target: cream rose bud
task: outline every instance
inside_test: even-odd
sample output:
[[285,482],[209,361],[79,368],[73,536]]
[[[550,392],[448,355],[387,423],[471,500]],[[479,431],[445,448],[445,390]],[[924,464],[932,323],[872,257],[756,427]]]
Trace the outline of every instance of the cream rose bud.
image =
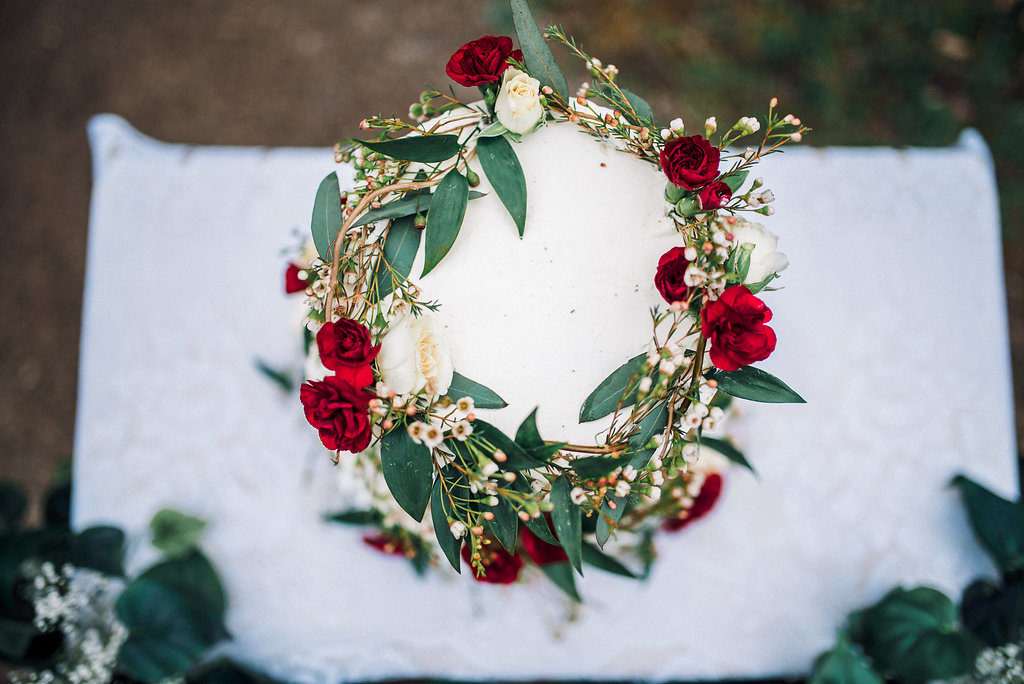
[[495,111],[498,121],[510,131],[521,134],[530,131],[542,118],[544,111],[540,101],[540,85],[538,80],[513,67],[507,67],[504,73],[504,79],[495,102]]
[[398,395],[424,391],[431,396],[443,395],[448,391],[454,370],[450,347],[437,320],[430,315],[424,313],[418,317],[407,315],[392,322],[381,342],[381,349],[376,359],[385,384]]
[[738,247],[744,244],[753,244],[754,248],[751,254],[750,267],[745,282],[750,284],[759,283],[770,275],[783,271],[789,264],[788,258],[782,253],[777,250],[778,236],[767,230],[763,225],[740,219],[730,229],[734,236],[734,244]]

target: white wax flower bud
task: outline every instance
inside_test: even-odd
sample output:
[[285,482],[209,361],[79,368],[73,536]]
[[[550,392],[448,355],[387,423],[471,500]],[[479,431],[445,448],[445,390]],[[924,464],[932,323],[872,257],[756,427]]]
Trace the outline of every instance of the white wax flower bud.
[[651,475],[652,482],[654,485],[659,487],[664,484],[664,475],[660,469],[652,472]]
[[495,103],[495,112],[499,122],[510,131],[521,134],[530,131],[543,117],[544,109],[540,101],[540,85],[538,80],[513,67],[509,67],[504,71],[503,81]]
[[689,261],[694,261],[697,257],[697,250],[693,245],[687,246],[684,250],[684,257]]
[[574,487],[570,492],[570,498],[573,503],[579,505],[583,504],[586,500],[586,495],[584,491],[581,487]]
[[685,445],[683,448],[682,453],[684,460],[688,463],[695,463],[699,458],[699,447],[695,444],[691,443]]
[[653,487],[646,497],[652,504],[660,500],[662,493],[661,489],[657,487]]
[[623,480],[619,480],[616,484],[615,488],[615,492],[616,496],[620,498],[627,496],[631,490],[631,486],[627,481]]
[[671,131],[669,129],[665,128],[660,130],[661,137],[664,139],[668,139],[671,135]]
[[453,521],[450,526],[450,532],[454,538],[459,539],[465,535],[467,530],[467,526],[461,521]]
[[709,414],[709,407],[705,404],[701,402],[697,402],[691,406],[691,411],[703,418]]
[[652,377],[646,376],[640,379],[638,387],[639,391],[646,394],[650,391],[652,384]]
[[761,203],[768,204],[774,201],[775,199],[774,193],[769,189],[765,189],[760,193],[758,197]]
[[713,133],[717,130],[717,122],[716,117],[712,116],[707,118],[705,122],[705,127],[706,135],[709,135]]
[[662,375],[670,376],[675,373],[677,367],[676,366],[671,359],[663,359],[659,365],[659,371]]
[[493,507],[498,505],[498,497],[493,495],[488,498],[487,503],[489,506]]
[[708,274],[693,263],[691,263],[684,272],[683,282],[689,287],[699,287],[708,281]]
[[715,420],[721,420],[724,416],[724,410],[720,407],[715,406],[711,408],[709,412],[710,417]]
[[481,471],[484,476],[489,477],[497,473],[499,469],[499,467],[495,462],[488,459],[482,466]]
[[694,428],[698,427],[701,423],[702,417],[691,411],[687,412],[683,418],[683,423],[689,428]]
[[681,118],[676,118],[671,121],[669,125],[670,129],[674,132],[679,132],[684,130],[684,124]]
[[629,463],[622,471],[622,477],[628,481],[632,482],[636,479],[637,473],[636,469]]

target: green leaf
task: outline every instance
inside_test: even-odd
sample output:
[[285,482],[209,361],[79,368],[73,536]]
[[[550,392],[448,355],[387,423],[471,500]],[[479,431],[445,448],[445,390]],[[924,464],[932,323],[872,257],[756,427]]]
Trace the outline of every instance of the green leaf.
[[633,572],[619,561],[613,557],[605,553],[595,546],[588,543],[584,542],[582,546],[582,558],[583,562],[610,573],[638,580],[639,576]]
[[602,98],[615,108],[620,110],[629,123],[639,126],[654,126],[654,117],[652,108],[642,97],[624,88],[617,88],[607,84],[598,84],[597,90]]
[[981,639],[989,646],[995,647],[1014,642],[1019,638],[1024,621],[1024,588],[1020,581],[1000,586],[984,578],[976,580],[965,589],[962,595],[960,605],[960,619],[964,627]]
[[124,576],[123,561],[124,554],[125,536],[124,532],[120,529],[108,526],[99,526],[85,529],[75,537],[73,543],[74,566],[90,568],[112,576]]
[[295,388],[290,374],[288,371],[273,367],[264,361],[258,358],[253,362],[258,371],[284,391],[290,394]]
[[[439,476],[435,480],[431,495],[430,503],[432,521],[436,538],[443,553],[455,571],[461,574],[461,561],[460,552],[462,544],[462,538],[457,539],[451,534],[449,518],[457,519],[452,513],[451,507],[442,484],[443,478]],[[445,484],[449,487],[454,486],[445,480]]]
[[476,408],[487,409],[498,409],[506,407],[507,403],[494,391],[460,374],[455,371],[446,396],[454,401],[468,396],[473,399]]
[[[366,211],[352,226],[358,227],[385,220],[400,218],[407,216],[414,216],[418,213],[427,213],[434,195],[426,190],[409,192],[404,196],[377,209]],[[486,193],[475,191],[470,191],[468,197],[469,201],[485,197]]]
[[574,579],[572,566],[567,562],[558,562],[538,566],[543,573],[556,585],[566,593],[573,601],[578,602],[582,601],[577,591]]
[[767,403],[807,403],[799,395],[778,378],[762,370],[749,366],[744,366],[737,370],[729,372],[716,370],[708,374],[707,378],[717,380],[719,390],[735,397],[752,401]]
[[169,558],[181,557],[186,555],[197,547],[198,541],[206,527],[207,523],[201,519],[187,515],[172,509],[165,508],[157,512],[150,521],[151,544]]
[[629,438],[628,442],[631,449],[642,450],[646,448],[651,440],[657,435],[661,434],[665,431],[667,424],[667,403],[662,403],[650,410],[648,414],[638,423],[638,431]]
[[753,284],[747,284],[746,286],[752,294],[757,294],[763,290],[775,279],[779,277],[775,272],[767,276],[760,282]]
[[524,63],[531,76],[537,79],[542,86],[549,86],[560,96],[563,101],[568,102],[569,89],[565,76],[557,64],[536,23],[526,0],[510,0],[510,6],[519,44],[524,56]]
[[148,568],[138,579],[156,583],[174,591],[179,601],[188,606],[200,633],[210,644],[228,636],[223,624],[226,607],[226,598],[220,578],[210,562],[201,552],[195,550],[187,556],[164,561]]
[[445,161],[456,155],[462,146],[457,135],[450,134],[436,135],[428,135],[409,135],[400,138],[381,141],[366,141],[356,140],[360,145],[395,159],[414,162],[429,163]]
[[[625,497],[612,497],[617,507],[612,509],[607,499],[602,503],[598,517],[595,534],[597,542],[602,549],[610,537],[611,533],[621,518],[628,506],[628,499]],[[612,519],[610,524],[607,519]]]
[[381,515],[378,511],[370,510],[351,510],[336,513],[325,516],[326,521],[362,526],[378,524],[381,520]]
[[489,125],[477,134],[478,139],[500,136],[504,136],[509,130],[499,121],[495,121]]
[[646,467],[657,449],[651,448],[638,451],[632,454],[631,455],[630,465],[632,465],[638,471]]
[[756,472],[743,453],[730,442],[723,439],[705,436],[702,436],[700,442],[704,445],[720,453],[731,461],[748,469],[752,472]]
[[730,189],[733,194],[736,194],[742,186],[749,174],[749,169],[745,169],[728,175],[721,179]]
[[29,652],[36,637],[41,635],[31,621],[23,622],[0,617],[0,658],[16,662],[21,661]]
[[27,498],[23,490],[17,483],[6,479],[0,479],[0,534],[9,534],[18,530],[20,526],[27,507]]
[[966,673],[971,669],[979,649],[978,642],[956,628],[956,608],[950,599],[937,590],[927,587],[918,587],[908,591],[898,587],[885,596],[880,602],[851,618],[854,628],[850,634],[860,642],[879,670],[884,673],[892,673],[897,679],[915,682],[949,679]]
[[570,493],[573,486],[567,475],[561,474],[553,483],[551,488],[550,501],[553,505],[551,513],[552,521],[556,534],[562,547],[573,566],[582,576],[582,513],[579,507],[572,502]]
[[816,659],[809,684],[883,684],[884,680],[864,662],[863,658],[854,651],[846,634],[841,634],[835,648],[823,654]]
[[640,354],[626,362],[610,374],[585,400],[580,411],[580,422],[588,422],[599,419],[614,412],[618,407],[631,406],[636,400],[636,395],[641,369],[646,360],[646,354]]
[[511,145],[505,137],[484,137],[477,140],[477,154],[484,173],[494,190],[516,224],[520,238],[524,234],[527,206],[527,189],[522,167]]
[[430,449],[424,445],[415,443],[403,425],[399,426],[384,434],[381,440],[381,469],[389,489],[399,505],[417,521],[421,521],[430,497],[434,464]]
[[597,479],[624,465],[626,463],[625,459],[608,456],[590,456],[572,460],[573,469],[580,479],[586,480]]
[[427,217],[425,245],[425,265],[421,275],[425,276],[438,265],[454,244],[462,224],[467,209],[469,188],[467,178],[454,169],[442,179],[435,192]]
[[536,417],[537,409],[535,408],[520,425],[516,433],[515,442],[525,450],[535,459],[541,462],[546,462],[563,448],[568,443],[546,443],[540,435],[536,425]]
[[311,232],[315,246],[320,257],[326,260],[330,261],[330,247],[341,228],[343,224],[339,181],[336,173],[332,172],[321,183],[316,193],[311,222]]
[[485,521],[487,526],[498,540],[502,547],[510,553],[514,553],[516,544],[519,519],[514,508],[504,496],[497,496],[498,502],[497,506],[488,506],[485,501],[481,501],[481,510],[490,511],[494,514],[494,519],[490,521]]
[[1003,499],[981,485],[962,475],[957,475],[952,482],[959,490],[966,507],[971,526],[977,539],[990,555],[1004,575],[1024,569],[1024,509],[1019,504]]
[[415,217],[405,216],[392,221],[383,245],[383,255],[378,261],[374,274],[372,290],[375,294],[377,301],[382,300],[394,290],[395,284],[404,282],[410,274],[421,240],[421,231],[415,227]]
[[118,598],[116,608],[119,620],[129,629],[129,637],[121,646],[117,660],[119,668],[131,677],[146,682],[153,682],[180,674],[193,664],[210,644],[203,636],[202,631],[188,607],[173,590],[161,584],[140,578],[130,583]]
[[478,418],[473,422],[474,430],[470,439],[487,451],[489,455],[493,454],[493,450],[488,450],[481,440],[488,442],[491,446],[504,452],[507,458],[505,462],[498,463],[502,470],[518,471],[544,467],[544,462],[537,460],[518,444],[508,437],[497,428],[490,424]]

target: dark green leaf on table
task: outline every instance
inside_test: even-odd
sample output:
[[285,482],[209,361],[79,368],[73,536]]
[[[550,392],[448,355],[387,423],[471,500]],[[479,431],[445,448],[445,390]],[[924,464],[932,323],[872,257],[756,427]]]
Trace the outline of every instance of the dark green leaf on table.
[[608,500],[605,500],[600,507],[595,532],[597,542],[602,549],[609,539],[614,528],[628,507],[628,499],[625,497],[613,497],[612,499],[616,505],[615,509],[611,507]]
[[480,163],[487,178],[492,187],[516,224],[520,237],[524,235],[527,205],[527,189],[522,167],[509,141],[504,136],[479,138],[477,144],[477,153]]
[[552,522],[560,544],[574,567],[582,576],[582,513],[579,507],[571,501],[571,493],[572,485],[567,475],[561,474],[553,483],[551,489],[550,500],[553,506],[551,513]]
[[599,419],[612,413],[618,408],[629,406],[635,403],[640,373],[646,359],[646,354],[640,354],[630,359],[610,374],[585,400],[580,411],[580,422],[588,422]]
[[378,302],[393,292],[396,283],[402,283],[408,278],[418,251],[421,239],[421,231],[415,227],[415,217],[405,216],[392,221],[383,245],[383,256],[378,260],[373,279],[372,292]]
[[445,175],[434,193],[425,230],[425,263],[422,276],[426,275],[438,265],[454,244],[464,219],[468,202],[469,185],[466,177],[454,169]]
[[108,526],[98,526],[86,529],[76,535],[72,543],[74,558],[73,564],[77,567],[84,567],[93,569],[112,576],[124,576],[123,562],[125,541],[125,535],[122,530]]
[[461,562],[460,551],[463,542],[463,538],[456,538],[451,534],[449,517],[456,521],[457,516],[453,515],[448,492],[453,486],[450,481],[445,481],[441,476],[435,479],[431,495],[430,503],[432,522],[436,538],[443,553],[456,572],[461,573]]
[[883,684],[884,679],[875,672],[853,648],[846,634],[841,634],[835,648],[823,654],[816,659],[809,684]]
[[729,372],[716,370],[706,376],[718,382],[718,389],[734,397],[764,403],[806,403],[801,397],[781,380],[762,370],[749,366],[744,366],[737,370]]
[[600,96],[616,109],[620,110],[628,122],[637,126],[654,127],[654,117],[652,108],[642,97],[624,88],[617,89],[607,83],[597,84],[596,89]]
[[431,163],[444,161],[453,157],[458,153],[462,146],[456,134],[443,134],[441,135],[409,135],[399,138],[380,141],[366,141],[356,140],[360,145],[395,159],[414,162]]
[[188,605],[199,625],[201,634],[212,643],[228,636],[223,623],[226,607],[225,593],[219,576],[206,556],[197,550],[193,550],[188,556],[164,561],[148,568],[138,579],[157,583],[174,591],[181,602]]
[[606,554],[597,547],[584,541],[582,545],[582,561],[596,568],[614,574],[635,579],[640,577],[612,556]]
[[181,601],[177,593],[164,585],[141,579],[130,583],[119,597],[116,606],[118,617],[129,631],[129,637],[122,645],[118,654],[118,665],[127,675],[144,682],[153,682],[180,674],[192,665],[211,643],[204,637],[201,626],[187,604]]
[[401,507],[417,521],[421,521],[430,497],[434,465],[431,450],[424,445],[415,443],[402,424],[384,434],[381,440],[381,469],[389,489]]
[[320,257],[326,260],[330,261],[330,248],[332,243],[343,225],[343,220],[340,196],[340,187],[337,174],[332,172],[321,183],[316,193],[311,222],[311,232],[314,244]]
[[743,453],[730,442],[726,440],[707,436],[701,436],[701,444],[706,446],[720,453],[731,461],[748,469],[752,472],[756,472]]
[[350,510],[327,515],[326,520],[343,524],[360,525],[372,525],[381,522],[381,515],[378,511],[370,510]]
[[507,403],[494,391],[479,383],[455,372],[451,382],[446,396],[455,401],[467,396],[473,399],[476,408],[487,409],[498,409],[506,407]]
[[537,79],[542,86],[550,86],[566,103],[569,98],[569,89],[565,76],[557,64],[536,23],[526,0],[510,0],[510,6],[519,43],[524,56],[524,63],[531,76]]
[[539,566],[540,570],[557,586],[561,589],[573,600],[581,603],[581,599],[576,588],[575,583],[572,566],[567,562],[557,562]]
[[207,523],[201,519],[172,509],[162,509],[155,514],[150,522],[151,544],[169,558],[181,557],[189,553],[196,548]]
[[1024,620],[1024,588],[1019,581],[1013,584],[999,585],[987,579],[978,579],[968,586],[962,594],[960,606],[960,619],[964,627],[990,646],[995,647],[1019,641]]
[[1024,509],[1017,503],[1006,500],[965,476],[959,474],[952,482],[959,490],[966,508],[971,526],[977,539],[990,555],[1004,575],[1024,569]]
[[0,478],[0,535],[13,533],[20,528],[27,506],[27,498],[22,488],[12,481]]

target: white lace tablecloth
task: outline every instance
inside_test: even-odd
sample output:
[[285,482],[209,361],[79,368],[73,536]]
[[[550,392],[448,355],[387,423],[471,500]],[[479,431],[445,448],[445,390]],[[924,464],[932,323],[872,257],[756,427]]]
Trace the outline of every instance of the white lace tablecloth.
[[780,346],[764,367],[785,379],[809,401],[805,406],[745,405],[738,436],[760,475],[731,470],[719,509],[681,534],[658,537],[660,557],[650,581],[637,583],[593,571],[580,583],[586,603],[573,609],[545,579],[510,587],[484,586],[441,569],[423,580],[403,560],[384,557],[360,543],[360,531],[320,521],[338,500],[333,474],[302,418],[297,400],[277,390],[253,368],[256,357],[281,365],[297,363],[296,303],[281,292],[285,251],[305,234],[316,184],[334,167],[330,150],[205,147],[163,144],[144,137],[119,118],[105,115],[90,123],[96,177],[90,226],[75,455],[74,524],[114,523],[135,534],[134,566],[145,562],[144,527],[155,510],[169,505],[211,521],[204,545],[223,575],[230,600],[231,654],[293,682],[313,682],[412,677],[483,679],[609,678],[662,680],[762,676],[807,672],[815,654],[827,648],[847,612],[876,600],[894,584],[929,583],[956,596],[972,576],[993,571],[972,538],[949,479],[964,471],[1005,495],[1016,493],[1009,364],[995,187],[988,151],[973,132],[948,149],[797,149],[765,161],[763,173],[776,193],[782,246],[793,264],[772,303]]

